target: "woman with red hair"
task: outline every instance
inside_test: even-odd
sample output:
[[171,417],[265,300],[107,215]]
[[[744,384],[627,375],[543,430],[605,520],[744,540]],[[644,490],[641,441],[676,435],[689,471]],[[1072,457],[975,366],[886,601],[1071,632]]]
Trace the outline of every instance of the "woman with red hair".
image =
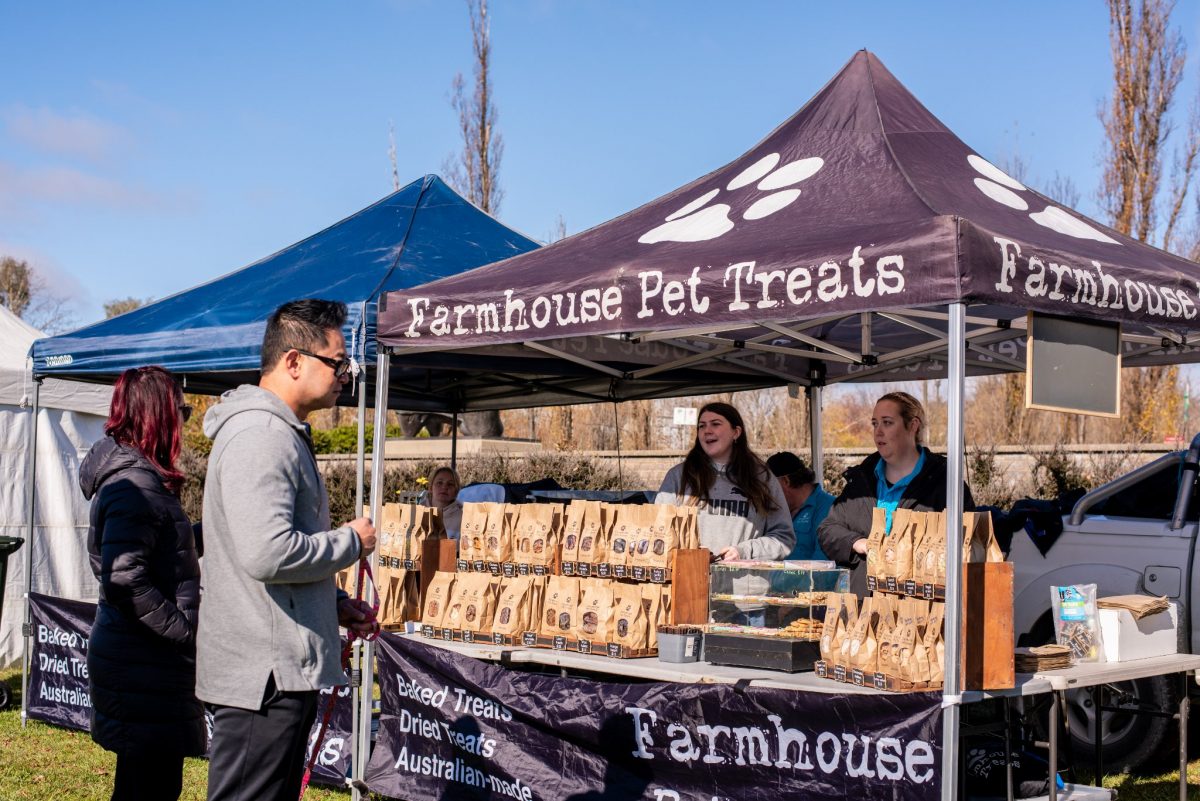
[[202,755],[207,748],[203,706],[195,697],[195,631],[200,599],[198,539],[178,497],[185,478],[175,464],[181,451],[182,427],[191,412],[175,379],[161,366],[126,370],[115,384],[105,438],[93,446],[80,467],[80,487],[91,502],[88,546],[92,570],[100,584],[99,603],[88,646],[88,665],[92,707],[91,736],[99,745],[118,754],[112,799],[175,800],[181,793],[183,758]]

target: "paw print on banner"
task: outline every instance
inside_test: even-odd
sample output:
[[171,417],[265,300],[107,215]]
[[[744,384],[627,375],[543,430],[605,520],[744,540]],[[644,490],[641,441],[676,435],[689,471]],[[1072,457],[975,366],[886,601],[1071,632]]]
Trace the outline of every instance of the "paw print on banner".
[[[821,157],[803,158],[776,168],[781,158],[780,153],[773,153],[760,159],[737,175],[725,188],[728,193],[757,182],[756,190],[770,193],[756,199],[740,216],[747,222],[765,218],[789,206],[799,198],[801,189],[789,188],[815,175],[825,165]],[[708,204],[722,192],[719,188],[706,192],[665,218],[665,222],[642,235],[638,241],[643,244],[652,244],[660,242],[697,242],[715,239],[734,229],[735,223],[729,216],[732,207],[727,203]]]
[[[1023,196],[1016,194],[1020,191],[1027,191],[1026,187],[983,158],[973,154],[966,157],[972,168],[984,177],[974,179],[975,186],[991,200],[1018,211],[1028,211],[1030,205]],[[1060,208],[1051,205],[1040,211],[1027,215],[1037,224],[1072,237],[1114,244],[1118,242],[1092,226],[1076,218]]]

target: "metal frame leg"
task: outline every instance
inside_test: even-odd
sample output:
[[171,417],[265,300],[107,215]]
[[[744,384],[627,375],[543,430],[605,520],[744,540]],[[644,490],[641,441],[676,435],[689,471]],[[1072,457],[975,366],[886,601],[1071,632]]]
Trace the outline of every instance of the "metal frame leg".
[[1049,771],[1048,794],[1049,801],[1057,801],[1058,736],[1060,724],[1059,700],[1057,691],[1053,696],[1049,716],[1049,751],[1048,755]]
[[1180,801],[1188,801],[1188,718],[1190,707],[1188,673],[1180,674],[1181,688],[1178,716],[1179,720],[1179,739],[1180,743],[1179,760],[1180,782],[1179,795]]
[[1012,736],[1011,699],[1005,698],[1003,702],[1005,763],[1006,771],[1006,801],[1014,801],[1015,796],[1012,763]]
[[1102,724],[1104,693],[1103,685],[1098,684],[1089,689],[1094,711],[1094,779],[1096,787],[1102,787],[1104,775],[1103,768],[1103,729]]

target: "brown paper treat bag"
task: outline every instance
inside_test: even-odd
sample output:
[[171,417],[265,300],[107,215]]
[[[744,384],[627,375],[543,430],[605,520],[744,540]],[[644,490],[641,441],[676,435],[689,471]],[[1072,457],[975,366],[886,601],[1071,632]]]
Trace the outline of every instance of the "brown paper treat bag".
[[965,512],[963,516],[964,520],[964,562],[1004,562],[1004,555],[995,536],[993,524],[990,513],[986,512]]
[[613,505],[614,517],[609,546],[609,562],[614,565],[628,565],[630,542],[634,536],[636,519],[640,517],[640,507],[633,505]]
[[915,641],[915,626],[911,624],[898,626],[894,639],[891,658],[886,668],[881,666],[881,671],[898,679],[910,680],[911,670],[911,663]]
[[598,507],[598,502],[583,502],[583,508],[577,555],[577,563],[594,564],[598,563],[596,547],[598,543],[597,535],[600,528],[600,513]]
[[613,637],[611,632],[614,607],[614,585],[611,581],[601,580],[581,590],[582,598],[576,635],[578,639],[601,643],[610,641]]
[[838,631],[843,624],[845,612],[840,594],[828,603],[823,621],[822,632],[819,645],[821,659],[831,665],[837,664],[837,660],[840,655],[834,649],[834,643],[838,641],[837,636]]
[[430,582],[425,596],[421,623],[435,627],[443,627],[443,619],[454,588],[456,574],[451,572],[438,571]]
[[564,518],[561,555],[562,561],[574,563],[578,561],[578,554],[580,537],[587,508],[587,502],[579,500],[573,500],[566,508],[566,513]]
[[[928,543],[926,554],[926,561],[928,582],[935,585],[944,586],[946,571],[946,518],[944,512],[930,513],[935,519],[930,522],[927,535]],[[928,570],[930,562],[932,560],[932,570]]]
[[664,505],[656,505],[657,515],[651,530],[652,534],[649,549],[645,559],[646,566],[654,568],[670,568],[672,552],[680,547],[679,539],[681,528],[680,512],[688,507]]
[[403,558],[404,540],[404,533],[400,523],[402,505],[389,503],[383,505],[380,516],[380,521],[377,531],[377,543],[375,564],[382,566],[388,566],[394,558],[397,562]]
[[624,582],[617,582],[614,589],[615,627],[613,642],[638,650],[646,649],[648,640],[648,628],[642,598],[640,585]]
[[[912,545],[910,524],[911,510],[899,508],[893,512],[892,526],[889,534],[884,537],[881,543],[882,552],[878,578],[892,577],[898,581],[902,581],[901,575],[908,576],[911,572]],[[906,558],[911,563],[907,566],[903,565]]]
[[632,507],[632,527],[630,533],[627,559],[626,564],[631,567],[636,566],[645,566],[645,557],[649,550],[650,541],[653,525],[657,515],[657,509],[655,505],[638,505]]
[[912,564],[909,578],[915,582],[918,587],[924,582],[925,569],[920,557],[923,551],[927,531],[928,517],[927,513],[914,511],[911,515],[912,537]]
[[941,683],[944,678],[944,646],[943,633],[944,603],[935,602],[931,604],[929,618],[922,639],[929,665],[929,682],[934,683]]
[[512,560],[513,550],[512,539],[513,541],[512,519],[516,510],[509,504],[495,504],[488,516],[488,520],[484,535],[484,560],[490,563],[502,563]]
[[555,564],[558,547],[559,530],[562,522],[563,507],[558,504],[539,504],[542,510],[540,514],[540,523],[532,544],[531,564],[547,566]]
[[872,513],[872,524],[867,541],[867,552],[866,556],[867,568],[867,576],[881,580],[884,576],[883,569],[883,542],[886,536],[886,528],[887,514],[885,509],[876,506]]
[[511,534],[512,552],[509,561],[528,564],[531,560],[533,536],[537,527],[535,518],[537,514],[537,504],[523,504],[518,506],[512,511],[509,525]]
[[[896,579],[898,586],[903,590],[903,584],[913,576],[914,538],[917,532],[918,522],[911,513],[906,518],[900,535],[895,544],[895,554],[892,574]],[[893,529],[893,536],[897,533]]]
[[937,551],[945,533],[937,529],[944,524],[944,519],[939,513],[921,512],[915,514],[918,519],[918,536],[914,539],[913,554],[913,579],[919,588],[925,583],[936,584]]
[[579,585],[579,579],[573,577],[550,576],[547,585],[541,618],[540,633],[546,637],[568,636],[576,616]]
[[603,509],[604,504],[598,501],[589,502],[585,520],[587,527],[587,534],[594,538],[592,549],[592,563],[596,565],[609,562],[609,528],[606,524],[605,515]]
[[857,616],[853,622],[847,627],[846,634],[841,644],[840,655],[840,663],[848,668],[852,668],[856,666],[855,658],[863,646],[862,637],[858,639],[858,648],[853,647],[856,632],[862,627],[870,627],[873,623],[873,597],[869,596],[862,600]]
[[645,613],[647,628],[647,647],[653,649],[657,648],[657,626],[661,620],[662,608],[662,585],[648,583],[641,586],[643,608]]
[[865,672],[875,672],[877,668],[878,643],[875,636],[875,627],[872,620],[873,615],[861,613],[849,636],[849,667],[859,669]]
[[506,579],[501,583],[500,598],[492,627],[494,633],[511,636],[517,635],[528,627],[530,606],[529,601],[533,576],[517,576],[510,579]]
[[466,561],[483,560],[485,556],[483,546],[484,533],[486,528],[490,508],[494,504],[482,503],[464,503],[460,532],[459,558]]
[[378,617],[380,625],[385,628],[396,627],[409,620],[408,601],[407,593],[409,583],[408,576],[411,571],[400,569],[389,569],[381,584],[377,580],[377,587],[379,594],[380,607]]
[[846,660],[848,653],[848,646],[845,646],[849,632],[858,617],[858,597],[851,593],[843,593],[838,596],[841,600],[841,613],[839,617],[840,622],[829,645],[829,660],[832,664],[846,666]]
[[491,633],[501,583],[501,579],[487,574],[475,574],[486,580],[473,582],[467,598],[467,604],[464,615],[463,630],[486,634]]
[[919,632],[915,630],[912,656],[910,662],[909,679],[915,683],[928,683],[930,679],[929,653]]
[[699,514],[698,507],[691,505],[681,505],[675,507],[676,513],[677,539],[680,549],[698,549],[700,546],[698,526]]
[[442,627],[454,630],[462,630],[469,596],[473,587],[482,580],[486,581],[489,575],[485,573],[470,573],[461,575],[455,580],[442,622]]

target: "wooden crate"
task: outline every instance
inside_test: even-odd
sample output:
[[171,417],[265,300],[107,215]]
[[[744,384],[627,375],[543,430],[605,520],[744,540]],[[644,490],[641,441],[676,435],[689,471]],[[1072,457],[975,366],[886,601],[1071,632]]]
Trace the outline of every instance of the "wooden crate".
[[964,582],[962,662],[962,687],[969,690],[991,690],[1011,688],[1015,685],[1013,564],[1008,561],[964,564]]

